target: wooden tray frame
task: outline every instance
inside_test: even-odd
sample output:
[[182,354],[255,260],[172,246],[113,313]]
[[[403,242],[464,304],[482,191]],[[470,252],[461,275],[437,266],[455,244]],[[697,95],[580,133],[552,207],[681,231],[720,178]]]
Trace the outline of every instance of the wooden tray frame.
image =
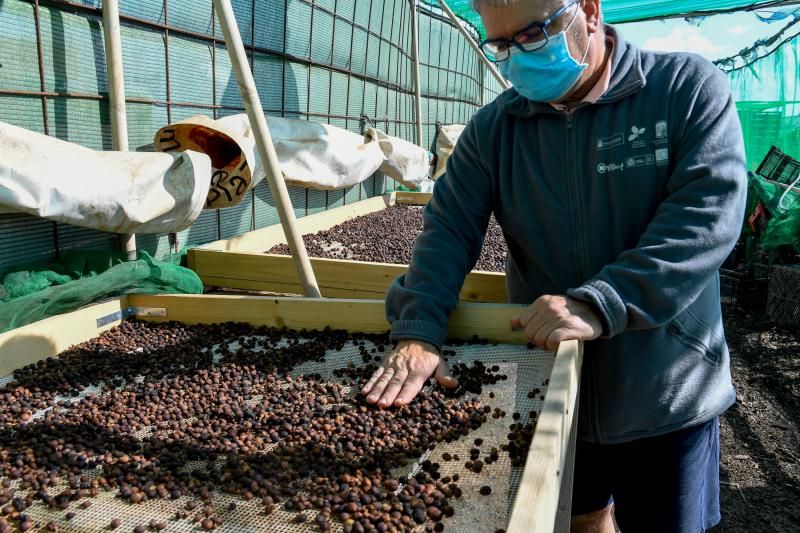
[[[0,375],[6,375],[20,367],[54,355],[71,346],[89,339],[119,324],[127,316],[162,322],[171,320],[189,323],[215,323],[229,321],[241,321],[261,325],[295,328],[321,328],[327,326],[358,332],[380,332],[388,329],[382,300],[347,300],[259,297],[255,296],[161,295],[131,295],[90,306],[74,312],[49,318],[0,335]],[[570,341],[561,344],[557,354],[507,531],[517,533],[568,531],[571,499],[571,483],[576,430],[578,391],[583,352],[582,342]],[[461,303],[450,318],[449,335],[455,338],[470,338],[474,333],[493,342],[515,344],[527,342],[522,334],[511,330],[509,320],[519,312],[521,306],[492,304]]]
[[[205,285],[244,290],[302,294],[303,289],[297,277],[296,268],[290,256],[262,253],[275,245],[286,242],[281,226],[277,224],[229,239],[216,241],[188,251],[188,266],[197,273]],[[322,296],[332,298],[382,299],[391,282],[406,271],[407,265],[315,258],[310,259]],[[395,192],[298,219],[297,224],[300,232],[305,235],[333,227],[345,221],[399,204],[410,205],[426,205],[432,193]],[[467,276],[460,295],[462,301],[505,303],[507,299],[504,273],[472,272]]]

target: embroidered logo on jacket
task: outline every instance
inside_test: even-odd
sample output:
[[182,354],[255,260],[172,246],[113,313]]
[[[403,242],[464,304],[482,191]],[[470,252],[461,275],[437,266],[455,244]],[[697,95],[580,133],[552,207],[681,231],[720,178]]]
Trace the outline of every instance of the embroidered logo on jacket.
[[618,146],[623,145],[625,141],[624,135],[623,131],[616,134],[608,137],[598,138],[596,142],[596,148],[598,151],[605,150]]
[[641,135],[645,133],[646,129],[647,128],[638,128],[634,125],[631,129],[631,135],[629,135],[628,140],[631,142],[638,140]]
[[624,163],[599,163],[597,169],[598,173],[603,174],[607,172],[621,171],[624,170]]

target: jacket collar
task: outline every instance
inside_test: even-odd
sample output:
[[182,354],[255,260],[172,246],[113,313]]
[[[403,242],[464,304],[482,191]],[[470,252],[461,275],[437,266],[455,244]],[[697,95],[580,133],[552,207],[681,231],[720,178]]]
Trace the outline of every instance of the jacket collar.
[[[598,100],[597,104],[612,102],[627,96],[641,89],[646,83],[641,64],[641,51],[635,44],[627,42],[619,31],[612,26],[605,24],[605,31],[614,37],[615,41],[614,51],[611,59],[612,63],[612,71],[608,91]],[[527,117],[544,112],[551,113],[555,111],[550,104],[530,101],[522,96],[512,87],[498,97],[498,104],[508,113],[522,117]]]

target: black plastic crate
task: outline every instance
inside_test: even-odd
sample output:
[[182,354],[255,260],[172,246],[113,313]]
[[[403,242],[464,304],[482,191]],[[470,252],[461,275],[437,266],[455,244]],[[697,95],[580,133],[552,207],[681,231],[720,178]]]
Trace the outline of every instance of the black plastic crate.
[[800,161],[784,153],[773,145],[755,173],[769,180],[786,185],[788,185],[795,181],[800,174]]

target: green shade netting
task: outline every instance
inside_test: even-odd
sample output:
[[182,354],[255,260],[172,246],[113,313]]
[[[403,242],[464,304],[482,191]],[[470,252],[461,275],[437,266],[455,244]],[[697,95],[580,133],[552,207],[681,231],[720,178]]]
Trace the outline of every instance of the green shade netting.
[[[759,6],[772,6],[777,2],[771,1],[713,0],[709,1],[697,0],[606,0],[601,3],[605,21],[609,23],[621,23],[680,16],[696,16],[702,14],[709,14]],[[485,33],[480,17],[471,9],[469,0],[451,0],[447,3],[456,14],[474,26],[483,38]],[[438,5],[438,1],[426,0],[421,1],[434,6]]]
[[[749,169],[756,170],[772,145],[777,146],[780,150],[796,159],[800,159],[800,35],[795,35],[787,40],[776,43],[777,47],[765,50],[766,55],[747,65],[727,73],[729,82],[742,124]],[[794,30],[800,30],[800,24],[796,24]]]
[[176,253],[165,261],[155,260],[145,252],[138,252],[138,260],[127,262],[123,253],[107,251],[69,253],[56,263],[41,266],[20,268],[5,275],[0,291],[0,333],[55,315],[72,311],[97,300],[128,293],[152,294],[163,293],[194,294],[203,293],[203,284],[194,272],[180,265],[181,255]]
[[761,238],[761,246],[765,251],[776,250],[782,246],[792,246],[800,253],[800,192],[795,192],[798,188],[790,191],[770,181],[753,174],[750,174],[750,185],[754,191],[756,196],[765,206],[772,216],[767,225]]

